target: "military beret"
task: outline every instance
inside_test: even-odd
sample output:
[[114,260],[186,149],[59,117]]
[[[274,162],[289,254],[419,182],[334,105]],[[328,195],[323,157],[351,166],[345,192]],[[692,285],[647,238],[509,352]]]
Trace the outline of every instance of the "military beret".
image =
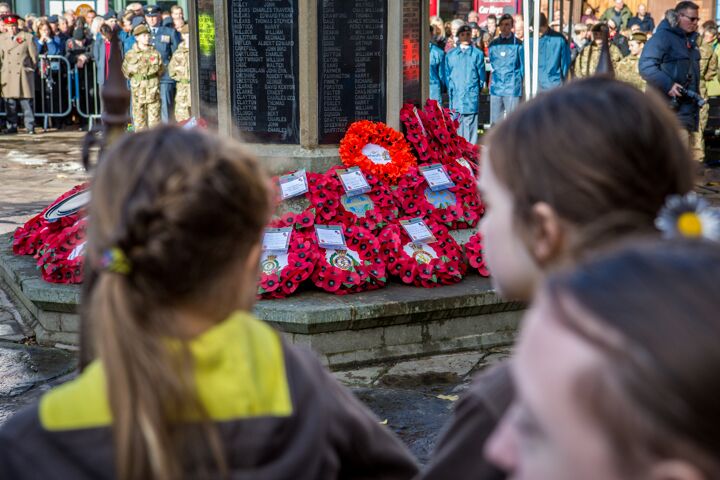
[[57,24],[58,22],[58,16],[56,15],[50,15],[48,18],[48,23],[53,24]]
[[147,33],[150,34],[149,29],[146,24],[141,24],[133,29],[132,33],[135,37],[142,34]]
[[182,34],[189,34],[189,26],[187,23],[182,26],[184,27],[181,27],[180,32]]
[[638,32],[633,34],[632,33],[631,40],[638,42],[644,43],[647,42],[647,35],[642,32]]
[[470,22],[469,25],[471,29],[480,29],[480,26],[475,22]]
[[161,12],[161,8],[155,5],[153,5],[145,7],[145,16],[155,17],[156,16],[160,16]]
[[115,19],[117,19],[117,15],[115,11],[113,9],[109,9],[107,13],[103,16],[104,20]]
[[21,17],[15,14],[8,14],[3,17],[3,20],[4,24],[9,25],[16,25],[20,19]]
[[462,25],[457,31],[458,36],[461,33],[467,32],[471,32],[472,31],[470,26],[466,25]]
[[145,22],[144,17],[140,16],[136,16],[132,18],[131,22],[131,26],[133,29],[140,25],[145,24]]

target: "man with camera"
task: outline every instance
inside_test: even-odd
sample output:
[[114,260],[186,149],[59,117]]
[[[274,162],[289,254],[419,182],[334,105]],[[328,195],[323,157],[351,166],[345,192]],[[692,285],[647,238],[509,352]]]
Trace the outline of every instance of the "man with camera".
[[698,95],[700,72],[700,61],[701,55],[697,45],[698,5],[690,1],[680,1],[674,9],[667,12],[666,17],[658,26],[656,32],[648,42],[643,50],[639,63],[640,74],[647,82],[667,95],[683,128],[687,131],[686,142],[690,143],[692,132],[697,131],[702,98]]

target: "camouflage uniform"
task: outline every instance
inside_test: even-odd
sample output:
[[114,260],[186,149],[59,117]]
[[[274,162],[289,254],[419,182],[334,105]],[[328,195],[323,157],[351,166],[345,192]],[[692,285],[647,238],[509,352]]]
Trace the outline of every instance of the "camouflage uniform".
[[180,122],[190,118],[191,112],[190,64],[189,63],[189,49],[184,41],[178,47],[171,59],[168,66],[170,77],[177,82],[174,111],[176,121]]
[[617,79],[628,83],[634,86],[640,90],[645,92],[646,86],[646,81],[640,76],[638,66],[640,56],[629,55],[628,56],[619,61],[615,68],[615,74]]
[[133,126],[135,131],[150,128],[160,123],[160,111],[161,107],[159,78],[163,71],[163,63],[159,53],[154,47],[148,46],[145,50],[141,50],[137,42],[125,55],[122,68],[124,74],[130,81],[132,96],[132,108]]
[[[707,87],[707,82],[714,80],[718,74],[718,58],[714,51],[714,47],[712,43],[706,43],[698,46],[701,54],[700,65],[700,77],[699,92],[701,96],[707,100],[708,96]],[[699,126],[697,131],[692,133],[692,148],[694,158],[699,161],[703,161],[705,156],[705,152],[704,131],[708,121],[709,111],[709,104],[707,103],[700,109],[699,116]]]
[[[573,78],[582,78],[594,75],[596,69],[599,61],[601,49],[593,42],[584,48],[576,58],[573,68]],[[616,69],[619,61],[624,57],[617,46],[613,44],[609,45],[612,66]]]

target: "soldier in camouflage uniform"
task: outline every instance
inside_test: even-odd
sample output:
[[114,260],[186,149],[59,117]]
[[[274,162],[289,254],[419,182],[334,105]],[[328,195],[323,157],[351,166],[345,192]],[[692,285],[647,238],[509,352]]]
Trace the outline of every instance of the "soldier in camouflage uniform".
[[168,66],[169,74],[176,82],[176,88],[174,112],[176,121],[181,122],[189,118],[191,114],[191,100],[190,77],[189,52],[189,28],[186,23],[180,30],[182,37],[182,41],[173,55]]
[[150,45],[150,35],[147,25],[141,24],[133,29],[133,34],[136,39],[135,43],[125,56],[122,68],[124,74],[130,81],[132,96],[132,105],[133,127],[135,131],[152,127],[160,123],[160,111],[161,107],[159,78],[163,71],[163,64],[159,52]]
[[[606,25],[602,23],[597,23],[592,28],[593,41],[589,45],[585,46],[575,60],[572,71],[574,78],[582,78],[594,75],[599,61],[602,44],[602,28],[608,29]],[[614,69],[623,57],[622,53],[616,45],[611,43],[609,46],[611,61]]]
[[638,65],[641,53],[647,40],[647,34],[639,32],[633,34],[629,42],[630,55],[622,59],[615,68],[615,74],[617,79],[629,83],[643,92],[646,88],[646,81],[640,75]]
[[[699,48],[701,56],[700,61],[700,73],[699,92],[701,96],[707,100],[708,96],[707,82],[714,80],[718,74],[718,58],[715,51],[715,42],[718,32],[717,26],[708,24],[704,30],[702,38],[699,38]],[[706,102],[699,112],[699,124],[698,131],[692,133],[692,148],[694,158],[699,161],[704,161],[705,155],[704,131],[708,121],[709,111],[709,104]]]

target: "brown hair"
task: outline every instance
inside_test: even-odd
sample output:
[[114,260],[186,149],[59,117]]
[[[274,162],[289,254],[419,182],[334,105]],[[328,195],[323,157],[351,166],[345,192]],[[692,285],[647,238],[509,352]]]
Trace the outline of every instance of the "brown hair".
[[[720,393],[720,349],[717,344],[720,333],[720,299],[717,294],[717,281],[720,276],[720,246],[715,243],[691,240],[641,242],[577,267],[573,272],[549,277],[544,290],[555,306],[558,321],[601,352],[603,360],[578,380],[575,386],[578,399],[607,435],[616,453],[618,467],[635,474],[626,478],[641,478],[638,469],[646,468],[649,462],[667,459],[682,459],[700,469],[708,478],[720,478],[720,463],[717,458],[720,447],[720,413],[717,408],[717,398]],[[573,302],[589,315],[568,314],[567,301]]]
[[[142,478],[181,479],[186,468],[196,472],[214,463],[221,473],[226,468],[218,435],[198,399],[192,379],[192,361],[185,345],[180,355],[168,352],[167,338],[183,338],[175,312],[188,308],[212,322],[222,322],[238,305],[238,283],[231,277],[258,241],[271,212],[269,182],[256,161],[235,142],[204,133],[168,126],[124,137],[102,159],[92,183],[86,264],[89,282],[85,292],[83,318],[105,372],[112,414],[117,473],[120,479]],[[127,275],[102,270],[102,257],[114,247],[123,252],[131,267]],[[178,417],[186,414],[206,421],[179,427]]]
[[690,154],[679,138],[680,127],[672,113],[660,97],[651,92],[643,93],[633,87],[611,79],[594,77],[577,81],[539,96],[519,108],[491,132],[487,140],[493,171],[513,195],[515,214],[521,228],[530,227],[532,220],[532,207],[539,202],[545,202],[555,210],[560,218],[578,229],[580,238],[571,248],[570,257],[590,247],[600,245],[624,233],[653,231],[654,219],[668,195],[688,193],[693,185],[693,166]]

